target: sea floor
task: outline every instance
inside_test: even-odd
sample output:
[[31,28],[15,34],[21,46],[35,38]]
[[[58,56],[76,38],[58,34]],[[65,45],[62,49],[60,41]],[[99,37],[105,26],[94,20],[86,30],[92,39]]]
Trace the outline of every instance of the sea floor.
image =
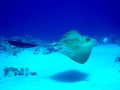
[[[0,55],[0,90],[120,90],[120,61],[116,61],[116,57],[120,57],[120,46],[119,46],[112,44],[108,44],[104,45],[99,45],[94,47],[88,61],[84,64],[80,64],[75,62],[68,57],[60,53],[53,53],[45,55],[41,54],[42,53],[37,54],[33,54],[31,50],[25,50],[17,55],[18,56],[7,55],[6,53],[2,52]],[[31,71],[38,73],[36,74],[38,75],[27,75],[29,76],[24,75],[16,76],[5,76],[3,71],[5,67],[27,68]]]

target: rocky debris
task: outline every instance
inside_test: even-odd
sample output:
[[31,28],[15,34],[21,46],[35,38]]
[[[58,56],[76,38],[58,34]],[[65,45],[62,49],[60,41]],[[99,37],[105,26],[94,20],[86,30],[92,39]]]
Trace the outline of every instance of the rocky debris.
[[111,43],[116,44],[120,46],[120,36],[119,38],[120,35],[118,34],[112,34],[108,35],[108,36],[103,38],[102,41],[105,45],[106,44]]
[[120,63],[120,56],[116,57],[115,61],[116,63]]
[[11,45],[21,48],[29,48],[36,47],[38,45],[29,43],[17,41],[8,40],[8,43]]
[[16,56],[16,55],[22,51],[24,50],[22,48],[18,48],[9,44],[7,40],[8,39],[3,38],[5,37],[0,37],[0,53],[3,53],[4,52],[8,54]]
[[32,76],[36,76],[38,74],[35,72],[28,71],[30,70],[27,68],[21,68],[19,69],[15,67],[5,67],[3,71],[4,71],[4,76],[12,77],[13,76],[30,76],[28,75]]
[[120,55],[116,57],[115,62],[118,66],[118,72],[120,72]]
[[52,45],[49,44],[49,43],[41,41],[40,39],[36,39],[31,37],[24,37],[26,38],[20,37],[12,37],[12,39],[9,39],[9,40],[3,37],[0,37],[0,53],[1,53],[5,52],[7,56],[8,55],[11,55],[16,56],[23,51],[27,49],[28,50],[34,51],[33,52],[33,54],[37,54],[41,53],[44,54],[48,54],[52,52],[54,52],[54,50],[52,46]]

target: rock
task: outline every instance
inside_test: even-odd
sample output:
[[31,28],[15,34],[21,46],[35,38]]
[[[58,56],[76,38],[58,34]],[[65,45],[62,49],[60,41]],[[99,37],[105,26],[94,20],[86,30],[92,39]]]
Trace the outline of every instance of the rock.
[[32,76],[36,76],[38,74],[35,72],[30,72],[31,77]]
[[9,76],[7,77],[16,76],[26,76],[31,75],[32,76],[36,76],[38,74],[35,72],[30,72],[28,68],[20,68],[20,69],[13,67],[5,67],[3,71],[4,71],[4,76]]
[[13,67],[6,67],[4,70],[4,76],[10,76],[8,77],[15,76],[16,76],[18,71],[18,69]]
[[116,57],[115,61],[116,63],[120,63],[120,56]]

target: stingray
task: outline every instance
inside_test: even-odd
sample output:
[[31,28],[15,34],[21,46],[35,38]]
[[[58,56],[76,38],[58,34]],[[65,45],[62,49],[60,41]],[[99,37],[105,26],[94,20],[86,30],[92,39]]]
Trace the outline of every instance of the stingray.
[[[42,46],[48,48],[50,48],[50,52],[59,52],[67,56],[73,60],[74,61],[78,63],[83,64],[87,61],[91,53],[92,49],[95,44],[95,39],[91,38],[87,36],[84,36],[80,35],[80,33],[79,32],[75,30],[70,30],[72,31],[67,32],[62,38],[61,40],[55,43],[40,45],[39,45],[28,43],[17,41],[10,41],[9,39],[8,43],[17,47],[26,48],[30,48],[38,46]],[[52,46],[52,51],[51,49]]]
[[72,31],[67,32],[57,44],[55,47],[56,49],[60,49],[57,51],[67,56],[73,60],[74,61],[78,63],[83,64],[87,61],[91,53],[92,49],[95,44],[95,39],[91,38],[87,36],[83,36],[79,34],[79,32],[75,30],[70,30]]

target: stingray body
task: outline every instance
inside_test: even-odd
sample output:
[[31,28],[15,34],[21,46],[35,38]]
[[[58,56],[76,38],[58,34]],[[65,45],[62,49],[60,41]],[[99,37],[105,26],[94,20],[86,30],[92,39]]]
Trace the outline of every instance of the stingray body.
[[91,51],[95,43],[95,39],[91,38],[87,36],[81,36],[78,31],[74,30],[67,32],[58,43],[57,48],[62,48],[58,51],[69,57],[76,62],[83,64],[87,61],[91,53]]

